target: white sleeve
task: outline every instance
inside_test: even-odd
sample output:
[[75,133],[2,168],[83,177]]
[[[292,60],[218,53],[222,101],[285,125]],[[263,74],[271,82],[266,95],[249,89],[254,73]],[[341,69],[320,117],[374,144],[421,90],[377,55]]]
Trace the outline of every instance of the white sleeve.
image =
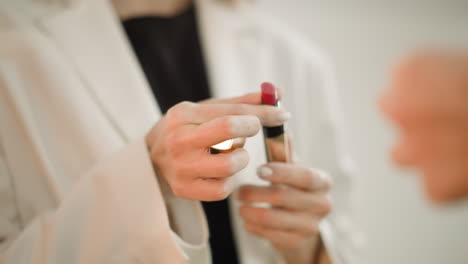
[[15,202],[12,193],[12,177],[8,172],[8,165],[0,151],[0,264],[39,264],[114,263],[162,263],[173,264],[186,262],[186,257],[176,244],[175,239],[170,230],[164,202],[143,139],[126,147],[109,160],[100,164],[81,178],[69,194],[56,209],[40,214],[21,233],[14,224],[15,210]]

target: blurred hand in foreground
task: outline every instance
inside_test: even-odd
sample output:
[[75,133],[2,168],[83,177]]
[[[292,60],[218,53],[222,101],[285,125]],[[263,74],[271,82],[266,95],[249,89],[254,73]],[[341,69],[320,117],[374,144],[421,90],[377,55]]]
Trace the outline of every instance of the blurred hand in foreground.
[[400,138],[392,153],[394,161],[403,166],[417,168],[422,172],[427,193],[433,201],[445,201],[457,199],[468,195],[468,54],[446,53],[432,53],[428,52],[411,56],[402,61],[395,69],[390,88],[382,96],[380,102],[381,109],[400,129]]

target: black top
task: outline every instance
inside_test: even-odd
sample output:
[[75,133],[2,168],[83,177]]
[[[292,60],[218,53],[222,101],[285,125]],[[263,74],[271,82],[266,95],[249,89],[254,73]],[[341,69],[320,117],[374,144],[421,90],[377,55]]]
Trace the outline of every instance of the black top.
[[[131,43],[162,112],[164,113],[174,105],[182,101],[199,101],[210,97],[210,91],[199,38],[195,8],[191,7],[181,14],[171,18],[155,17],[156,16],[134,18],[124,21],[123,26]],[[210,245],[214,264],[238,264],[238,258],[231,226],[229,208],[227,200],[215,202],[202,202],[208,222],[210,234]]]

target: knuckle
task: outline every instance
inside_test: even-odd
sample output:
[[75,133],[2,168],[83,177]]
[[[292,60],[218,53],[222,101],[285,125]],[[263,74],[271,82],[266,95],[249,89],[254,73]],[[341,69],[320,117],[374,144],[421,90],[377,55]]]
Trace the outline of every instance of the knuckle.
[[281,205],[285,204],[285,201],[288,194],[288,190],[285,186],[281,185],[276,185],[278,186],[274,186],[273,192],[273,196],[272,201],[274,204]]
[[186,101],[184,101],[175,105],[168,110],[166,114],[169,123],[176,123],[182,119],[183,119],[184,113],[188,112],[193,111],[197,104],[195,103],[190,102]]
[[170,134],[166,136],[164,143],[164,147],[168,153],[169,153],[172,155],[177,155],[179,152],[180,154],[181,144],[180,140],[176,134],[177,133],[170,133]]
[[270,209],[262,208],[258,210],[258,214],[257,217],[260,224],[265,225],[271,222],[272,216]]
[[176,109],[180,111],[185,111],[192,110],[196,105],[197,104],[192,102],[186,101],[184,101],[179,103],[174,107],[178,108]]
[[221,122],[220,129],[223,131],[227,132],[228,134],[232,134],[233,129],[235,126],[235,120],[234,116],[225,116],[221,118]]
[[183,107],[182,103],[179,103],[170,108],[169,109],[166,114],[166,115],[170,121],[171,120],[174,119],[178,117],[181,111],[181,107],[182,109]]
[[231,116],[226,116],[222,118],[222,122],[221,127],[222,131],[225,131],[229,136],[230,137],[234,137],[240,130],[240,126],[242,126],[242,122],[240,121],[238,116],[230,115]]
[[177,166],[177,162],[176,162],[172,164],[172,177],[176,182],[177,183],[182,183],[183,179],[186,179],[187,171],[185,167],[181,166]]

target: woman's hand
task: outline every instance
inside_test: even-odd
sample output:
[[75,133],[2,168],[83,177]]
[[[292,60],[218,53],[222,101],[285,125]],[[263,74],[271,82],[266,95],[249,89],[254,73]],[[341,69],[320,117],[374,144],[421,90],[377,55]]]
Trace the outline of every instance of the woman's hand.
[[209,153],[209,147],[213,145],[229,139],[243,137],[252,137],[260,131],[262,125],[275,126],[282,124],[289,118],[289,114],[275,107],[260,105],[260,94],[256,93],[230,99],[212,100],[201,103],[183,102],[172,107],[167,113],[153,128],[146,136],[146,140],[156,172],[160,176],[169,184],[175,195],[188,199],[210,201],[224,199],[232,191],[229,183],[230,176],[245,168],[249,160],[248,154],[243,148],[237,149],[230,153],[223,153],[214,155]]
[[419,168],[423,173],[427,192],[433,200],[441,201],[455,199],[468,192],[468,55],[452,53],[425,53],[409,57],[398,65],[394,73],[391,86],[381,98],[381,107],[387,116],[399,126],[401,138],[399,144],[393,149],[393,159],[401,165]]
[[[261,178],[271,182],[272,186],[257,186],[251,185],[240,187],[238,195],[238,199],[245,203],[240,207],[240,214],[244,221],[246,229],[253,234],[270,241],[277,250],[282,253],[288,263],[300,264],[304,263],[311,264],[315,258],[316,250],[319,240],[319,222],[330,212],[331,206],[328,194],[331,186],[331,180],[324,172],[295,164],[273,162],[258,168],[258,174]],[[270,203],[271,208],[255,207],[253,203]]]

